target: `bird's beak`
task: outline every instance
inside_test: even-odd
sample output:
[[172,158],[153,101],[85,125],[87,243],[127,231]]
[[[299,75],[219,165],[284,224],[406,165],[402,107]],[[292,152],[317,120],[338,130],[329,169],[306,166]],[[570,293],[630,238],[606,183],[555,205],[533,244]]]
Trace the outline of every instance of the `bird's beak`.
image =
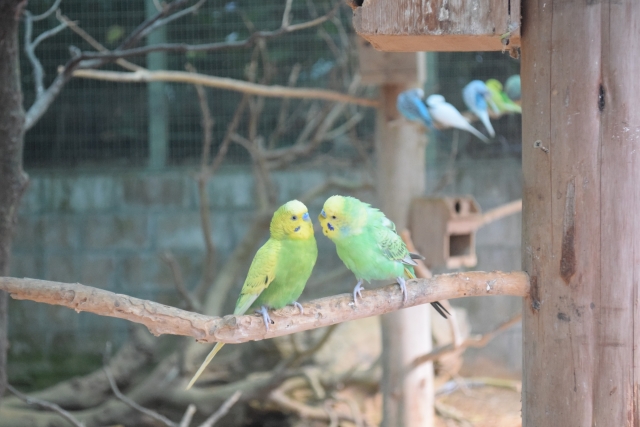
[[310,217],[308,212],[305,212],[302,217],[303,220],[306,221],[310,221]]
[[320,214],[323,218],[326,218],[326,214],[324,210],[325,209],[323,209]]

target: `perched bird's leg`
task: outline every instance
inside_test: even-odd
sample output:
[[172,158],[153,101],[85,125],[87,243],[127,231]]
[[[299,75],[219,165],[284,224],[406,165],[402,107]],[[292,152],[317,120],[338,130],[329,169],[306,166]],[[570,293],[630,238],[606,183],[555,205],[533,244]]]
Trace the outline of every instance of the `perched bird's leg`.
[[299,302],[295,301],[290,305],[292,305],[299,309],[301,315],[304,314],[304,310],[302,305]]
[[269,331],[269,326],[272,321],[270,317],[268,312],[268,308],[265,306],[263,306],[256,312],[261,314],[263,318],[267,332]]
[[405,280],[403,277],[397,277],[397,282],[399,285],[403,294],[403,303],[406,303],[407,299],[408,296],[406,287]]
[[359,279],[353,291],[354,306],[355,304],[357,307],[357,296],[361,296],[359,297],[362,298],[362,294],[361,293],[364,288],[362,287],[363,279]]

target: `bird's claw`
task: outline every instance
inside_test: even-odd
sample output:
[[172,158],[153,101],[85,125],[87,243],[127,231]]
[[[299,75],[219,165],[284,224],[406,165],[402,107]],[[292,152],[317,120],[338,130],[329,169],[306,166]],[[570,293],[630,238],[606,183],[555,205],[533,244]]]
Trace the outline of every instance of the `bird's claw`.
[[266,306],[262,306],[257,312],[257,313],[261,314],[266,328],[266,331],[269,332],[269,326],[272,322],[272,321],[269,315],[268,310]]
[[401,289],[403,296],[403,304],[407,302],[408,296],[407,290],[406,287],[406,282],[404,278],[402,277],[397,277],[397,282],[399,285]]
[[295,307],[299,309],[301,315],[304,314],[304,310],[302,305],[299,302],[295,301],[291,304]]
[[362,285],[363,281],[361,280],[359,280],[353,291],[353,293],[354,305],[357,306],[357,299],[358,295],[362,300],[362,290],[364,289]]

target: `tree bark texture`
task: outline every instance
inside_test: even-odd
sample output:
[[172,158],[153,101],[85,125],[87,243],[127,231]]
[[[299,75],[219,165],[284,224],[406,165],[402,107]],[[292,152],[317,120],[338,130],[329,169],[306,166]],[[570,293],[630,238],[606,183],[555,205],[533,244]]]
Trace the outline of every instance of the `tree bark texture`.
[[524,341],[523,426],[639,426],[640,329],[638,290],[640,283],[640,111],[637,104],[640,97],[640,59],[637,54],[640,43],[640,2],[633,0],[593,0],[583,1],[527,0],[523,2],[522,65],[523,119],[523,265],[531,280],[531,296],[524,302]]
[[363,292],[363,300],[355,307],[351,294],[344,294],[312,300],[303,304],[303,314],[299,314],[298,308],[290,306],[269,313],[273,322],[268,332],[260,315],[212,317],[133,297],[75,283],[64,283],[32,279],[21,279],[9,277],[0,277],[0,291],[7,291],[13,298],[63,306],[79,312],[83,311],[99,315],[119,318],[142,324],[154,335],[169,334],[190,336],[201,342],[215,342],[236,343],[266,339],[381,314],[445,299],[472,296],[507,295],[526,296],[529,289],[528,276],[522,272],[471,272],[439,275],[428,279],[407,280],[408,299],[404,303],[398,286],[393,284]]
[[[20,197],[26,185],[27,180],[22,168],[22,151],[24,132],[24,114],[20,81],[18,23],[24,2],[8,0],[0,2],[0,275],[8,275],[9,269],[12,236]],[[8,295],[0,290],[0,399],[4,392],[6,381],[6,360],[8,344],[7,337],[7,305]]]
[[[432,426],[434,413],[433,367],[431,363],[424,364],[408,375],[404,375],[406,366],[416,357],[431,350],[430,306],[424,305],[387,314],[382,319],[383,359],[383,426],[426,427]],[[426,182],[425,160],[426,140],[423,128],[404,122],[396,127],[389,126],[390,122],[400,117],[396,109],[397,94],[420,82],[408,82],[404,84],[386,84],[381,86],[381,106],[378,111],[376,136],[377,188],[380,207],[396,225],[398,230],[406,228],[412,199],[423,194]],[[416,54],[416,69],[421,58],[424,63],[424,55]]]

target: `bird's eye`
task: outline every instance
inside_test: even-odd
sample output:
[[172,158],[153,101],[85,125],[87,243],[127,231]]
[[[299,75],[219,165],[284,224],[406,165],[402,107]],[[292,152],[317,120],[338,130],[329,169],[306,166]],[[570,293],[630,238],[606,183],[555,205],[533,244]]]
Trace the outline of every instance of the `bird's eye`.
[[333,214],[332,219],[336,220],[334,219],[337,219],[335,215],[334,216]]
[[297,216],[295,215],[294,215],[290,218],[295,221],[296,219],[297,221]]

